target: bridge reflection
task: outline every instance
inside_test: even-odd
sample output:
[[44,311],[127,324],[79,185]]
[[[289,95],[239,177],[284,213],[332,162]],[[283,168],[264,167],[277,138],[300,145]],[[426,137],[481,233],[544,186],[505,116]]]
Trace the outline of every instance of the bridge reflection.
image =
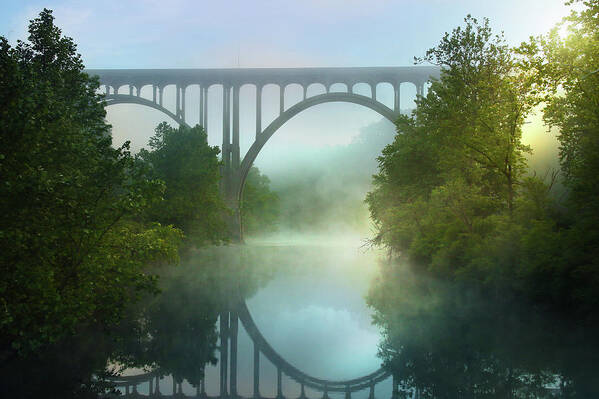
[[[238,364],[238,346],[239,320],[253,344],[253,392],[247,398],[270,398],[262,395],[260,389],[260,359],[262,355],[276,367],[276,399],[285,399],[283,383],[284,376],[296,382],[300,387],[299,399],[307,399],[306,387],[320,393],[323,399],[328,399],[332,393],[342,393],[345,399],[351,399],[353,393],[364,391],[368,392],[367,399],[375,399],[376,385],[390,378],[390,373],[382,368],[362,377],[345,380],[329,380],[314,377],[298,369],[280,355],[266,340],[255,323],[245,302],[240,299],[234,310],[222,312],[219,317],[220,334],[219,389],[219,395],[211,396],[206,393],[206,385],[207,381],[205,373],[195,388],[195,395],[187,396],[183,393],[183,381],[177,382],[177,377],[170,377],[172,388],[168,389],[159,371],[110,379],[125,397],[157,396],[164,397],[232,398],[241,398],[245,396],[239,394],[237,386]],[[393,379],[394,385],[392,398],[397,398],[397,382]],[[167,389],[171,394],[166,394]]]
[[[162,293],[154,299],[144,302],[131,313],[131,325],[125,325],[120,334],[125,337],[124,342],[113,356],[113,361],[129,366],[129,375],[108,378],[123,396],[133,397],[272,398],[390,398],[392,379],[387,371],[377,367],[378,361],[372,347],[369,357],[351,355],[345,358],[338,350],[351,352],[353,348],[344,345],[326,354],[318,352],[315,357],[302,363],[294,353],[311,351],[319,345],[290,349],[297,338],[288,338],[281,348],[281,339],[269,341],[256,323],[245,300],[252,297],[251,308],[259,311],[257,321],[276,318],[278,313],[272,309],[271,301],[282,301],[280,288],[293,298],[294,286],[323,306],[341,306],[367,326],[352,324],[352,328],[370,328],[369,315],[362,298],[368,287],[364,259],[371,263],[372,274],[376,271],[376,255],[356,254],[355,259],[346,257],[343,272],[336,267],[340,254],[328,248],[233,246],[235,247],[204,249],[199,256],[161,275]],[[343,289],[339,302],[331,302],[325,294],[320,300],[317,293],[328,278],[335,289]],[[336,324],[334,329],[327,323],[327,333],[338,341],[341,335],[366,337],[366,330],[350,331]],[[370,366],[373,370],[357,378],[339,379],[313,375],[314,371],[331,375],[360,375],[360,370],[367,371]],[[289,271],[308,270],[315,266],[322,274],[311,272],[304,277],[289,279]],[[349,272],[359,268],[365,284],[357,285]],[[322,315],[318,312],[306,329],[312,329],[320,324]],[[320,367],[313,362],[324,362],[332,355],[334,360],[332,367]],[[294,314],[294,305],[284,304],[283,309]],[[306,298],[299,294],[297,303],[303,307]],[[355,359],[356,365],[342,364],[351,358]],[[286,328],[279,323],[274,322],[271,328]],[[148,368],[148,373],[136,371]],[[258,291],[266,293],[254,297]],[[136,331],[130,338],[129,331]],[[280,350],[272,347],[275,342]]]

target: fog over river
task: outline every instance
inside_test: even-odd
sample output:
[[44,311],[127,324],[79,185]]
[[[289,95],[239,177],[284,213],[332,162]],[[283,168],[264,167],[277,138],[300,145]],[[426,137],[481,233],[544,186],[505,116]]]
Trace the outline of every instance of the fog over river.
[[[377,355],[377,346],[381,338],[380,330],[372,324],[371,313],[365,302],[369,287],[379,270],[378,264],[383,252],[362,248],[362,242],[345,238],[334,240],[330,236],[326,242],[322,237],[319,243],[299,242],[293,245],[288,242],[260,240],[251,240],[244,246],[234,246],[205,250],[201,252],[216,252],[215,258],[234,260],[238,275],[233,278],[240,286],[252,286],[245,300],[255,323],[270,345],[288,362],[305,373],[314,377],[331,380],[344,380],[357,378],[375,372],[382,364]],[[238,392],[244,396],[251,396],[253,387],[253,343],[240,324],[238,343]],[[276,367],[261,354],[260,365],[260,385],[262,396],[276,397]],[[206,367],[206,394],[219,395],[219,364]],[[289,397],[300,396],[300,385],[285,376],[283,382],[283,393]],[[377,391],[385,397],[390,395],[391,381],[377,385]],[[195,268],[203,268],[192,261],[174,273],[192,273]],[[161,391],[168,393],[172,388],[172,379],[168,376],[160,382],[166,387]],[[182,391],[192,394],[196,389],[184,382]],[[139,374],[141,369],[126,370],[125,375]],[[307,388],[307,396],[318,395]],[[233,297],[234,291],[225,290]],[[241,291],[246,292],[247,287],[242,287]]]

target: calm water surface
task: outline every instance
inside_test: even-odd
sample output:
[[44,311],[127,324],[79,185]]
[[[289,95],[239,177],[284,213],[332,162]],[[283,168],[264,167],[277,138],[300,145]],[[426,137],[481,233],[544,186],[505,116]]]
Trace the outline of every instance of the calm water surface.
[[[229,287],[224,288],[225,296],[234,297],[236,284],[242,293],[254,321],[270,345],[288,362],[305,373],[318,378],[333,380],[346,380],[360,377],[373,372],[381,367],[381,360],[377,355],[381,332],[372,322],[372,310],[366,305],[365,298],[372,282],[379,272],[380,252],[363,248],[360,241],[333,240],[324,237],[295,243],[266,240],[249,242],[245,245],[204,250],[193,260],[178,270],[178,274],[204,273],[207,267],[218,268],[229,262],[227,269]],[[240,323],[238,339],[238,393],[244,396],[252,396],[253,384],[253,343]],[[262,396],[276,397],[276,367],[261,354],[260,365],[260,387]],[[219,394],[219,364],[206,366],[206,393],[211,396]],[[284,375],[283,380],[283,393],[290,398],[300,395],[300,385]],[[377,385],[377,396],[391,397],[391,380]],[[166,375],[161,382],[163,394],[172,392],[172,377]],[[184,381],[183,392],[190,395],[195,393],[195,388]],[[323,394],[306,389],[308,397],[319,397]],[[125,375],[140,374],[140,369],[125,370]],[[353,397],[367,397],[368,389]],[[206,258],[215,260],[214,264],[205,266]],[[139,386],[141,394],[148,387]],[[329,394],[336,398],[344,395]]]
[[[213,358],[205,370],[205,392],[212,397],[219,394],[218,314],[242,300],[246,303],[254,322],[271,347],[294,367],[313,377],[330,380],[346,380],[368,375],[383,366],[397,375],[400,397],[411,397],[417,387],[422,398],[599,398],[598,382],[599,347],[597,329],[575,323],[521,302],[516,298],[499,298],[482,291],[416,276],[398,262],[388,263],[382,253],[362,248],[359,240],[335,240],[325,236],[291,243],[267,240],[249,242],[245,245],[203,249],[177,268],[167,269],[162,278],[163,294],[142,306],[149,344],[132,343],[124,352],[162,370],[161,393],[170,394],[173,388],[172,374],[192,382],[201,372],[201,365]],[[253,396],[253,343],[240,322],[238,337],[238,394],[247,397]],[[260,360],[260,394],[266,397],[277,397],[277,368],[262,354]],[[283,374],[282,393],[290,399],[300,396],[300,385]],[[390,377],[376,386],[376,398],[392,398],[392,382]],[[197,389],[185,381],[182,385],[183,394],[194,395]],[[351,394],[353,398],[367,398],[369,389]],[[321,398],[323,393],[305,389],[309,398]],[[139,374],[142,370],[133,368],[124,372],[130,375]],[[138,386],[139,393],[147,393],[148,383]],[[328,393],[331,397],[341,399],[345,394]],[[373,324],[374,308],[379,323]]]

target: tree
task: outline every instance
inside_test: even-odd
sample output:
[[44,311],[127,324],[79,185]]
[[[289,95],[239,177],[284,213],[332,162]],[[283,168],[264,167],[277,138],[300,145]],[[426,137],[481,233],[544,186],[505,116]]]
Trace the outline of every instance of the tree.
[[535,77],[523,68],[501,35],[493,35],[486,19],[481,23],[469,16],[465,20],[465,27],[458,27],[445,35],[438,46],[427,51],[425,57],[417,58],[415,62],[429,62],[441,67],[441,78],[432,82],[427,96],[417,98],[417,108],[410,117],[402,116],[396,122],[397,134],[393,143],[385,148],[379,160],[379,172],[374,178],[375,189],[365,199],[378,229],[374,242],[406,255],[422,269],[452,278],[469,264],[472,253],[486,237],[492,234],[500,218],[512,219],[526,165],[524,155],[530,149],[521,143],[521,129],[524,119],[539,99],[533,88],[536,83]]
[[215,364],[218,339],[217,320],[221,312],[227,312],[238,306],[239,300],[250,298],[273,277],[275,271],[280,265],[280,258],[265,257],[264,248],[239,246],[206,246],[182,260],[177,268],[163,268],[159,271],[161,294],[141,301],[131,309],[129,315],[117,330],[120,346],[112,355],[111,360],[127,366],[155,371],[161,375],[173,375],[177,382],[184,380],[197,387],[204,376],[204,368],[208,363]]
[[[559,261],[559,266],[562,271],[562,285],[567,286],[568,302],[596,311],[599,307],[596,291],[599,281],[599,229],[596,222],[599,218],[599,25],[599,0],[583,1],[584,7],[578,11],[574,11],[547,35],[536,38],[521,46],[521,52],[528,55],[528,64],[535,73],[546,94],[545,100],[544,119],[548,125],[559,129],[560,161],[564,182],[569,191],[566,203],[568,219],[562,232],[564,245],[564,251]],[[559,37],[559,30],[562,26],[566,28],[565,38]],[[571,0],[568,4],[579,3]]]
[[111,146],[110,126],[106,124],[103,97],[97,93],[98,81],[83,73],[83,64],[72,39],[63,36],[54,24],[51,10],[46,9],[29,25],[29,43],[19,41],[13,49],[4,37],[0,38],[0,182],[0,273],[0,361],[26,354],[71,334],[83,326],[92,324],[107,328],[119,320],[125,306],[143,292],[154,291],[155,278],[143,270],[148,262],[176,259],[181,232],[171,227],[140,223],[140,217],[146,208],[160,200],[164,184],[148,176],[146,168],[128,152],[128,143],[116,149]]
[[210,147],[207,142],[207,136],[204,130],[198,125],[192,128],[182,126],[176,129],[163,122],[156,127],[155,134],[149,141],[150,151],[144,150],[140,151],[140,158],[149,164],[154,178],[162,180],[166,185],[163,202],[151,208],[146,216],[151,220],[156,220],[164,224],[173,225],[183,230],[189,242],[196,245],[208,243],[218,243],[228,239],[227,231],[223,216],[227,211],[218,189],[219,175],[218,147]]

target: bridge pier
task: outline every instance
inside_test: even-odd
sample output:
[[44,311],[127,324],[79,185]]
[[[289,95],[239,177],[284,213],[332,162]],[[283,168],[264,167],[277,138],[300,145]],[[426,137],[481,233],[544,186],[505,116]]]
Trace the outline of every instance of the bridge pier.
[[[240,170],[239,115],[239,86],[231,87],[223,87],[223,132],[222,157],[223,165],[221,169],[221,191],[226,205],[231,212],[226,218],[226,223],[230,233],[233,242],[243,242],[243,237],[240,207],[239,186],[240,182],[240,178],[239,174]],[[204,106],[208,103],[204,100]],[[233,92],[231,102],[231,91]]]
[[[237,354],[238,324],[239,320],[238,315],[235,310],[221,312],[219,329],[220,331],[220,386],[219,395],[220,399],[229,398],[234,399],[238,398],[237,385]],[[206,396],[205,389],[204,380],[202,380],[202,397]]]
[[225,204],[229,212],[225,216],[225,223],[232,241],[236,243],[243,242],[243,229],[241,221],[241,205],[238,197],[237,196],[237,179],[230,169],[227,174],[227,167],[222,167],[221,170],[223,174],[221,181],[221,194],[225,200]]

